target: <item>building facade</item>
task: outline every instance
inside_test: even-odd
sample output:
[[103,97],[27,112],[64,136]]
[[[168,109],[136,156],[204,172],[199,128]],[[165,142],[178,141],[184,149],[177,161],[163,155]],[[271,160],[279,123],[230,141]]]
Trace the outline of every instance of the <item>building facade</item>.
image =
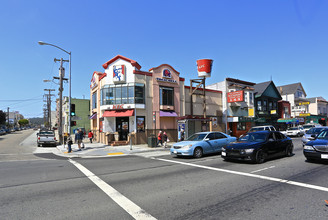
[[309,103],[309,111],[310,115],[306,117],[305,118],[305,123],[313,123],[320,124],[325,126],[327,125],[328,103],[323,97],[315,97],[313,98],[309,98],[307,99]]
[[[63,96],[62,109],[62,127],[63,133],[68,133],[73,134],[75,130],[79,128],[83,128],[86,132],[90,130],[90,100],[88,99],[83,99],[71,98],[71,104],[73,107],[74,111],[72,111],[71,120],[71,129],[72,130],[68,131],[69,111],[69,98],[65,96],[64,98]],[[56,119],[56,124],[58,127],[59,123],[59,101],[57,98]]]
[[300,82],[298,83],[290,84],[277,87],[278,91],[279,91],[282,98],[282,100],[287,101],[290,103],[291,107],[291,117],[294,118],[299,118],[300,123],[304,123],[304,117],[308,116],[310,114],[309,111],[309,104],[310,104],[306,98],[306,93],[301,83]]
[[[90,88],[91,105],[90,112],[90,123],[97,142],[110,143],[114,141],[128,141],[130,136],[134,144],[147,143],[147,138],[158,133],[159,130],[165,130],[170,140],[176,141],[178,134],[178,127],[177,118],[186,115],[186,89],[184,83],[185,79],[180,77],[180,73],[171,66],[167,64],[163,64],[157,67],[152,68],[148,71],[142,71],[140,65],[135,61],[117,54],[117,56],[103,64],[104,72],[94,72],[92,76]],[[216,110],[222,109],[221,99],[219,98],[220,92],[216,91],[207,91],[210,96],[218,96],[214,101],[210,98],[208,108],[210,110],[212,102],[217,102],[215,110],[208,115],[212,116],[216,116]]]
[[256,125],[272,125],[276,127],[277,129],[278,125],[278,121],[279,117],[278,110],[278,101],[282,100],[282,98],[273,81],[269,81],[267,82],[259,83],[255,85],[255,112],[257,120],[256,121]]
[[223,103],[222,101],[223,109],[223,123],[226,124],[226,131],[230,130],[233,136],[239,137],[241,135],[247,132],[254,124],[255,117],[254,108],[254,87],[255,83],[232,78],[226,78],[224,81],[209,85],[205,88],[214,89],[222,91]]

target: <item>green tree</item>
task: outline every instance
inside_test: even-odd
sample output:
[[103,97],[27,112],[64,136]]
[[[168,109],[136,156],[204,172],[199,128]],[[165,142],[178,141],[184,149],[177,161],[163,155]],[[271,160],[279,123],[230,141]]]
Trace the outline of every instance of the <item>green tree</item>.
[[19,126],[24,126],[30,123],[29,122],[27,119],[21,119],[17,122],[21,125]]

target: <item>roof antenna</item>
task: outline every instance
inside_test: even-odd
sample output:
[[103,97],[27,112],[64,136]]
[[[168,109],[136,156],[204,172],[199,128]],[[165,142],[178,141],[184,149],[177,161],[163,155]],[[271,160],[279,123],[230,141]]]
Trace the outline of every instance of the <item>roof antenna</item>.
[[270,77],[272,82],[272,75]]

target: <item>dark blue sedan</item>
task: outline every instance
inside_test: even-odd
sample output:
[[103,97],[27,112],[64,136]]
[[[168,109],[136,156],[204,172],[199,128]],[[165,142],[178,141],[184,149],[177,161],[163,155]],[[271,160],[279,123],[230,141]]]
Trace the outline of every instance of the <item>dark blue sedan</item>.
[[328,129],[323,129],[316,138],[315,140],[310,141],[305,144],[303,151],[304,156],[306,157],[308,161],[315,160],[324,160],[328,161]]
[[256,132],[248,133],[238,139],[238,141],[230,144],[222,148],[221,157],[227,160],[231,159],[242,160],[247,160],[252,161],[256,163],[263,163],[267,158],[276,156],[281,155],[288,156],[292,156],[293,152],[293,144],[291,138],[284,135],[278,131],[260,131]]

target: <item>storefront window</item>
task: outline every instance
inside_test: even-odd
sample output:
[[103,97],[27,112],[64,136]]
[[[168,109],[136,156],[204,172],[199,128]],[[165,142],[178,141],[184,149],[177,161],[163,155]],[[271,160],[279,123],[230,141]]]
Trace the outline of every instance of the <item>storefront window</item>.
[[101,105],[122,104],[133,104],[137,103],[139,104],[143,104],[145,103],[144,94],[144,85],[142,84],[123,84],[125,85],[120,85],[106,86],[101,89]]
[[168,105],[173,106],[174,104],[174,88],[166,87],[160,87],[160,105]]
[[128,103],[130,104],[134,104],[134,86],[128,86]]
[[144,132],[145,130],[145,117],[143,116],[139,116],[135,119],[137,119],[137,132]]
[[122,91],[122,104],[128,104],[128,92],[127,94],[128,87],[124,86],[121,91]]
[[258,100],[257,103],[257,109],[258,111],[262,111],[262,104],[261,100]]
[[120,87],[116,87],[115,90],[115,104],[122,104],[122,99],[121,101],[122,95],[122,88]]
[[251,92],[250,91],[249,96],[250,104],[253,104],[253,93]]
[[141,84],[137,84],[135,87],[135,103],[138,104],[143,104],[145,103],[144,98],[144,86],[143,84],[139,85]]
[[273,110],[273,104],[270,100],[269,105],[269,110]]
[[265,99],[263,102],[263,111],[267,111],[267,101]]
[[237,123],[237,130],[241,131],[242,129],[242,131],[246,130],[246,122],[241,122]]
[[95,91],[92,95],[92,109],[98,108],[97,107],[97,94]]

